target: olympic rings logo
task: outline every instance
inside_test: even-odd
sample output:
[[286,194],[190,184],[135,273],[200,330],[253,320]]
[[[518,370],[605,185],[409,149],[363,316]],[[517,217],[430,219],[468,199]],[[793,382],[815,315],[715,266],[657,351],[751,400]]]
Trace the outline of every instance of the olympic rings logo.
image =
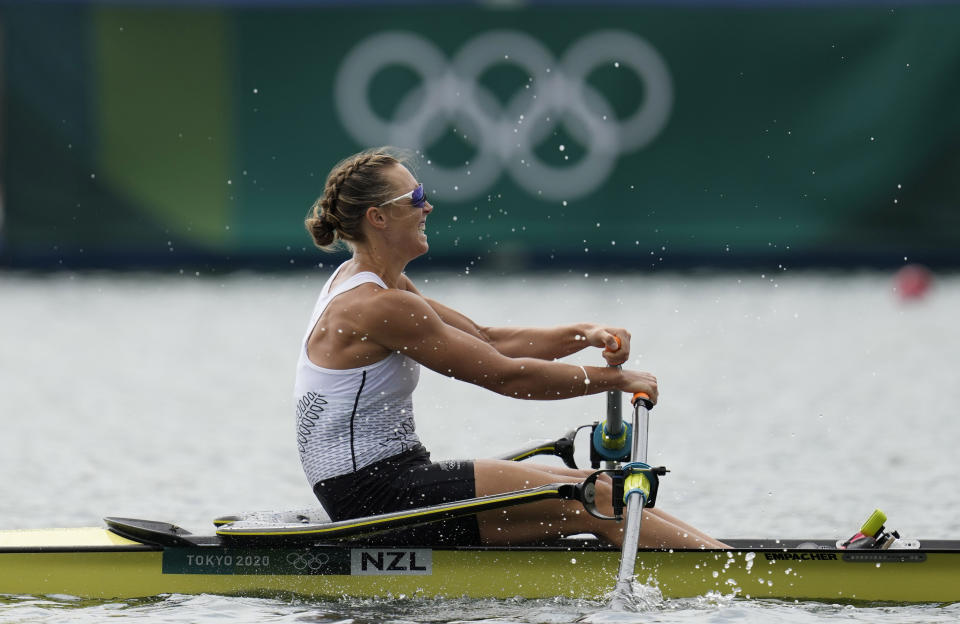
[[286,560],[289,563],[298,571],[307,571],[313,573],[320,571],[329,561],[329,555],[324,553],[314,553],[306,552],[302,553],[292,552],[287,555]]
[[[575,41],[557,61],[541,42],[521,31],[499,30],[483,33],[466,42],[449,63],[437,47],[416,33],[401,31],[380,32],[360,42],[346,56],[337,73],[334,86],[335,105],[342,124],[357,142],[365,145],[392,144],[424,152],[452,126],[458,129],[476,151],[476,156],[461,167],[447,167],[426,161],[430,184],[440,196],[467,201],[484,193],[505,169],[519,185],[533,195],[549,199],[574,199],[589,194],[607,179],[620,155],[637,151],[651,142],[666,125],[673,103],[673,86],[667,66],[657,51],[643,39],[625,30],[595,31]],[[644,85],[644,102],[631,114],[619,120],[606,98],[585,80],[595,68],[615,63],[634,72]],[[393,119],[384,119],[371,108],[368,96],[371,81],[383,68],[405,65],[420,77],[420,84],[400,99]],[[543,162],[533,151],[561,124],[584,149],[584,156],[569,166],[553,166]],[[520,89],[504,104],[478,81],[485,70],[502,63],[514,64],[529,75],[528,88]]]

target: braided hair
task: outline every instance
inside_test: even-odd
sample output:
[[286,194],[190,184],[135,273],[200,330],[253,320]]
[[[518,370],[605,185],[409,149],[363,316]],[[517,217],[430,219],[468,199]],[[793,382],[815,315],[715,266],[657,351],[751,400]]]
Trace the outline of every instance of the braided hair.
[[392,148],[372,148],[349,157],[334,166],[327,178],[323,195],[314,202],[305,221],[305,226],[316,246],[326,251],[333,251],[340,240],[347,243],[364,240],[361,225],[368,207],[379,205],[390,198],[392,187],[384,173],[390,167],[403,162],[403,157]]

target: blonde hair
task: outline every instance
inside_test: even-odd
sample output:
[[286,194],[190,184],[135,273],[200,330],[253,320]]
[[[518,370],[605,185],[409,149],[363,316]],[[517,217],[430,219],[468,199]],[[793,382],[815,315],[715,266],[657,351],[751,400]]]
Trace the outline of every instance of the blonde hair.
[[390,199],[393,188],[385,173],[390,167],[404,162],[406,157],[397,150],[389,147],[380,147],[366,150],[346,158],[334,166],[327,178],[323,195],[314,202],[304,223],[316,246],[326,251],[333,251],[340,241],[348,243],[364,240],[361,225],[368,207],[377,206]]

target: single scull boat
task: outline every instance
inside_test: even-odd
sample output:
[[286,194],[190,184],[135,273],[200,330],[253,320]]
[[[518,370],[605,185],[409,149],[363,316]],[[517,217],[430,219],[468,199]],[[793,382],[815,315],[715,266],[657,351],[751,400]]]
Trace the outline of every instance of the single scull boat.
[[[119,518],[105,518],[106,527],[48,529],[0,530],[0,594],[63,595],[108,599],[173,594],[294,594],[312,597],[410,597],[531,598],[560,597],[602,599],[611,596],[622,560],[621,550],[581,536],[526,547],[390,547],[388,531],[443,518],[552,498],[578,499],[589,513],[597,515],[593,484],[601,473],[613,478],[615,516],[622,518],[624,493],[642,480],[645,505],[654,505],[662,468],[620,470],[603,429],[604,423],[593,423],[591,461],[595,469],[604,461],[607,466],[580,484],[560,484],[385,515],[332,523],[318,510],[248,514],[217,518],[215,534],[197,536],[169,523]],[[922,540],[907,549],[842,548],[832,539],[726,539],[733,550],[638,549],[632,569],[638,582],[656,587],[666,599],[711,594],[830,601],[960,602],[960,541]],[[573,468],[575,430],[556,441],[536,444],[504,457],[518,460],[540,454],[556,455]],[[858,536],[860,544],[874,540],[889,546],[894,540],[872,516]],[[629,450],[630,435],[617,442]]]
[[[107,528],[38,529],[0,531],[0,594],[61,594],[97,598],[120,598],[178,593],[255,594],[294,594],[313,597],[374,596],[505,598],[519,596],[528,598],[559,597],[603,599],[613,587],[621,552],[591,539],[565,539],[549,544],[526,547],[392,548],[362,543],[259,544],[253,539],[235,545],[217,535],[195,536],[163,523],[110,519]],[[832,540],[726,540],[735,550],[638,550],[635,570],[638,582],[656,586],[664,597],[692,597],[715,592],[750,597],[836,601],[960,602],[960,541],[921,541],[922,548],[911,550],[839,550]]]

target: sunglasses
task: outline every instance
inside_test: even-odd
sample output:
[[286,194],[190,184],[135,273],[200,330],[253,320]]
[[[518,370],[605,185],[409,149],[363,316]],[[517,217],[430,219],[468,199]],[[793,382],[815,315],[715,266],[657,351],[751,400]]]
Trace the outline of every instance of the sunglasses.
[[419,184],[416,188],[409,192],[384,202],[380,205],[381,207],[401,200],[409,198],[412,204],[415,208],[422,209],[427,201],[422,184]]

